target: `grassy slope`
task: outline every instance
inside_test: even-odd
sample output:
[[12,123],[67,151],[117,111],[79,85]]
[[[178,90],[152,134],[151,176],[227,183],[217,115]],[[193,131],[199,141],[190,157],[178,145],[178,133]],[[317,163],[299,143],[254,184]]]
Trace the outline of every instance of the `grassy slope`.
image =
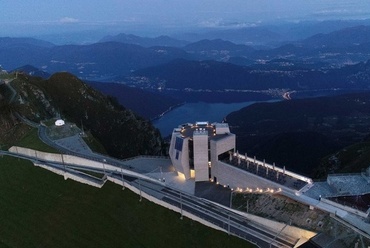
[[122,191],[121,187],[108,182],[102,189],[99,189],[68,180],[64,181],[62,177],[33,166],[29,162],[3,156],[0,161],[0,247],[187,247],[253,247],[246,242],[239,239],[211,229],[188,219],[180,220],[178,214],[144,200],[140,204],[138,196],[128,190]]
[[57,150],[47,145],[40,140],[38,136],[38,132],[37,128],[32,128],[29,132],[25,134],[23,138],[18,142],[15,145],[22,147],[25,147],[41,151],[46,152],[55,153],[59,153]]

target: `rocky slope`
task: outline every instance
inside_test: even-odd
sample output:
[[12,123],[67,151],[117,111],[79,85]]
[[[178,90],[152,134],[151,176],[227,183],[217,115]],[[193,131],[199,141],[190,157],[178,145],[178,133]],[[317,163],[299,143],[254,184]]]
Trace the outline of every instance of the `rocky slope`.
[[78,126],[83,125],[84,129],[89,131],[100,141],[111,156],[122,158],[145,154],[156,154],[160,153],[162,140],[158,131],[147,121],[136,115],[131,111],[119,105],[115,99],[107,97],[92,88],[71,74],[67,73],[56,73],[46,80],[39,78],[20,74],[12,83],[18,94],[16,101],[13,105],[17,112],[31,120],[37,122],[51,118],[59,115],[70,122],[75,122]]

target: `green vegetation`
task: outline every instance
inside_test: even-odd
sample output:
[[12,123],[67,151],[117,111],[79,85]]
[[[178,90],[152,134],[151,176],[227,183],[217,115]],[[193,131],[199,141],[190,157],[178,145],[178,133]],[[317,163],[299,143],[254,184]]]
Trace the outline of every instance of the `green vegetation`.
[[40,140],[38,136],[38,132],[37,128],[33,128],[25,124],[12,121],[13,117],[6,117],[3,114],[0,118],[3,117],[4,123],[5,123],[0,130],[0,149],[5,150],[9,149],[12,146],[17,146],[24,147],[46,152],[54,153],[58,153],[57,150],[47,145]]
[[57,150],[47,145],[40,140],[38,136],[38,132],[37,128],[32,128],[20,141],[16,143],[17,146],[29,148],[45,152],[55,153],[59,153]]
[[315,177],[325,179],[327,174],[334,173],[358,173],[369,167],[370,163],[370,143],[368,139],[367,141],[354,144],[345,148],[334,154],[329,155],[322,159],[321,164],[315,171]]
[[42,120],[42,124],[43,124],[48,127],[55,125],[56,118],[51,118],[51,119],[43,121]]
[[0,141],[1,149],[6,150],[10,148],[10,147],[14,145],[18,145],[17,143],[21,140],[22,140],[25,135],[29,133],[32,128],[24,124],[7,123],[7,128],[6,125],[2,126],[3,130],[0,129],[1,130],[0,135]]
[[99,189],[69,180],[65,181],[59,176],[37,167],[32,166],[30,162],[4,156],[0,161],[0,247],[162,247],[254,247],[245,241],[218,231],[213,230],[186,218],[179,220],[179,214],[156,205],[146,200],[139,202],[139,197],[127,189],[123,191],[120,186],[109,183]]
[[85,137],[83,137],[83,138],[85,142],[89,147],[92,151],[102,154],[108,154],[104,146],[96,139],[93,136],[88,130],[86,133],[85,131]]
[[237,208],[245,207],[245,208],[247,207],[247,203],[251,205],[255,205],[259,197],[259,194],[250,194],[236,193],[233,195],[232,202],[232,206],[234,206],[234,208],[239,207]]
[[[12,74],[4,73],[0,73],[0,79],[14,79],[15,76]],[[1,72],[1,68],[0,66],[0,70]],[[1,242],[0,244],[1,246]]]
[[30,120],[37,121],[48,119],[60,113],[64,120],[79,125],[83,125],[85,131],[90,131],[93,135],[106,149],[109,155],[120,158],[125,158],[139,155],[148,154],[153,155],[160,154],[162,141],[159,131],[152,126],[150,122],[139,117],[129,110],[121,106],[115,101],[88,86],[76,77],[67,73],[58,73],[45,80],[33,77],[19,76],[16,84],[19,89],[15,87],[17,91],[25,102],[32,105],[32,111],[28,110],[29,108],[19,111]]
[[1,96],[8,100],[12,94],[11,90],[9,88],[6,84],[0,84],[0,96]]
[[92,176],[97,178],[101,179],[103,178],[105,174],[103,173],[96,172],[80,169],[76,169],[74,170],[79,171]]
[[303,208],[300,204],[296,203],[291,203],[289,202],[285,204],[282,209],[285,213],[286,212],[293,214],[299,211],[302,211],[302,207]]
[[[265,159],[269,163],[275,162],[278,167],[284,166],[288,169],[314,177],[325,177],[327,173],[342,172],[334,167],[326,171],[321,168],[321,159],[354,144],[366,141],[369,136],[370,114],[370,96],[369,92],[327,97],[300,99],[270,103],[257,103],[230,114],[226,118],[233,131],[237,136],[237,146],[241,154],[245,152],[260,159]],[[346,171],[355,172],[360,172],[359,168],[353,163],[354,167],[347,167]],[[322,170],[318,173],[314,173],[313,168]],[[356,151],[351,155],[357,156]]]

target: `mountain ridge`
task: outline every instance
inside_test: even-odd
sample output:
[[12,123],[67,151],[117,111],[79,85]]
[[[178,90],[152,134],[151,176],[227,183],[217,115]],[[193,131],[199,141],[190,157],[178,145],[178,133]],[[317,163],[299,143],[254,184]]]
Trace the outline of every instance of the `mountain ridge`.
[[85,131],[89,131],[96,139],[100,141],[111,156],[119,158],[124,158],[147,154],[156,155],[161,153],[161,146],[162,140],[158,130],[151,125],[150,122],[138,116],[118,103],[114,98],[105,96],[82,81],[70,73],[62,72],[54,74],[47,79],[43,79],[20,73],[11,83],[17,91],[18,96],[14,102],[4,104],[26,118],[37,123],[53,118],[59,115],[63,118],[79,126],[83,125]]
[[[325,34],[315,35],[303,40],[294,41],[272,49],[258,49],[245,45],[236,44],[226,40],[216,39],[199,40],[182,47],[174,47],[161,45],[147,47],[119,42],[103,42],[86,45],[68,45],[56,46],[51,43],[25,38],[0,38],[0,63],[5,69],[10,70],[29,64],[41,69],[51,74],[60,71],[69,71],[83,79],[98,81],[113,81],[120,76],[126,76],[135,71],[153,66],[157,66],[177,59],[198,60],[213,60],[221,62],[258,66],[276,59],[287,59],[301,63],[311,63],[326,64],[326,68],[340,68],[347,64],[353,64],[370,60],[370,26],[356,26]],[[168,37],[159,37],[165,39]]]
[[[327,69],[327,70],[307,68],[290,68],[285,65],[278,67],[263,69],[264,65],[260,66],[256,65],[246,67],[233,64],[214,61],[191,61],[183,59],[178,59],[168,63],[135,71],[133,74],[139,78],[145,78],[154,85],[165,85],[166,88],[183,90],[187,88],[198,90],[223,90],[227,89],[242,90],[267,90],[273,88],[296,90],[311,90],[337,88],[344,88],[369,89],[370,86],[367,80],[370,76],[370,60],[365,63],[362,62],[354,65],[349,65],[342,68]],[[182,74],[182,78],[177,76]]]
[[[370,132],[370,110],[369,106],[370,92],[349,94],[338,96],[291,100],[271,103],[256,103],[240,110],[229,114],[226,119],[230,126],[232,132],[237,135],[237,147],[242,154],[247,152],[249,156],[256,156],[270,162],[275,162],[281,166],[285,165],[289,169],[314,177],[326,178],[326,174],[316,175],[321,159],[344,148],[368,139]],[[336,173],[335,169],[327,172]],[[362,164],[364,169],[368,164]],[[346,173],[351,171],[347,168]]]
[[131,34],[119,33],[121,34],[106,36],[104,37],[100,40],[97,42],[120,42],[130,44],[134,44],[139,45],[144,47],[161,46],[182,47],[187,44],[189,43],[189,42],[182,40],[178,40],[170,37],[166,35],[162,35],[157,37],[152,38],[146,37],[142,37],[135,35]]

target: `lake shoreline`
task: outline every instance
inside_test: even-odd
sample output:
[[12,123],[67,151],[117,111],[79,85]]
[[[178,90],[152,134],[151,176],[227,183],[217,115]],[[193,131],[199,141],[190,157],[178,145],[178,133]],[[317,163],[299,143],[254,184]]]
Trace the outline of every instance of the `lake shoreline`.
[[158,120],[163,117],[163,116],[176,108],[180,107],[185,104],[187,103],[185,102],[184,102],[174,105],[171,106],[166,110],[160,114],[156,116],[151,119],[150,118],[150,122],[153,122]]
[[170,135],[173,129],[184,123],[193,123],[197,121],[220,122],[230,113],[258,102],[269,102],[267,101],[245,101],[247,102],[229,103],[223,103],[191,102],[187,102],[180,104],[176,105],[154,120],[152,122],[153,125],[160,130],[162,137],[166,137]]

